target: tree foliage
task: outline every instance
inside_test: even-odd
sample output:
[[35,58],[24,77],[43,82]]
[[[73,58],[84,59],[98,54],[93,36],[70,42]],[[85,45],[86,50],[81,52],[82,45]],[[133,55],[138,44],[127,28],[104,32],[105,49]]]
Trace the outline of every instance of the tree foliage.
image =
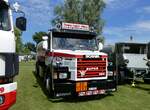
[[54,12],[56,16],[54,20],[53,19],[53,24],[57,24],[56,23],[61,21],[70,22],[80,23],[87,24],[94,27],[98,33],[99,34],[101,34],[103,26],[104,26],[104,21],[101,17],[102,12],[105,7],[105,4],[103,0],[65,0],[65,3],[63,5],[59,5],[55,7]]
[[29,49],[30,51],[35,52],[36,52],[36,48],[34,43],[30,42],[28,42],[23,46]]
[[31,52],[28,48],[24,46],[23,49],[22,53],[26,55],[31,54]]
[[22,33],[19,29],[15,27],[14,29],[16,42],[16,51],[18,54],[22,52],[23,46],[22,40],[21,37]]
[[48,35],[46,34],[48,33],[44,32],[40,31],[42,32],[35,32],[35,33],[32,37],[33,39],[36,43],[37,45],[41,40],[42,42],[42,37]]

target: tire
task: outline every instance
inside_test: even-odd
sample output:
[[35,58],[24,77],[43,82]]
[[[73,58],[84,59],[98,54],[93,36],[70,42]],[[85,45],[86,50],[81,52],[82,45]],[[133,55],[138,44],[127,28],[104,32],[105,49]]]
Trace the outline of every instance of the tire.
[[119,80],[120,84],[124,84],[125,82],[125,72],[123,71],[122,70],[119,74]]
[[144,81],[144,83],[149,84],[150,84],[150,73],[146,73],[148,74],[145,74],[143,79]]
[[144,83],[149,84],[150,84],[150,79],[143,79],[144,81]]
[[48,73],[49,71],[49,70],[48,68],[44,77],[44,84],[49,96],[52,98],[54,98],[54,92],[52,88],[51,78]]
[[35,70],[35,74],[38,78],[39,76],[39,66],[38,62],[36,62]]

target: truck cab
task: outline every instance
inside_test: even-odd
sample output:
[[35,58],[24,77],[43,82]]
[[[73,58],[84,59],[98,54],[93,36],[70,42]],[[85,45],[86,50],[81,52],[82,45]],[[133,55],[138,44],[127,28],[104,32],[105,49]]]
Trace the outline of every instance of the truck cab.
[[37,45],[37,55],[36,68],[36,72],[38,76],[43,77],[45,84],[45,86],[50,93],[50,94],[53,93],[53,96],[59,97],[70,96],[70,95],[77,96],[84,96],[93,95],[104,94],[108,92],[108,91],[112,91],[116,90],[116,84],[114,80],[108,80],[108,72],[107,68],[108,64],[108,57],[106,53],[100,52],[99,51],[96,39],[97,35],[95,32],[90,31],[90,27],[87,25],[82,24],[66,23],[62,23],[58,25],[57,24],[57,28],[50,30],[49,34],[48,34],[47,38]]
[[[6,110],[15,103],[16,99],[17,88],[17,84],[14,80],[15,76],[18,74],[19,70],[18,56],[16,53],[16,44],[14,30],[13,24],[12,13],[10,6],[8,2],[8,0],[0,0],[0,109],[2,110]],[[24,16],[23,19],[17,18],[19,19],[15,22],[19,25],[17,26],[23,26],[24,28],[25,24],[21,21],[25,20]],[[22,31],[22,28],[18,28],[21,29]]]
[[108,68],[107,66],[108,70],[108,77],[109,79],[113,79],[116,78],[115,64],[115,60],[114,62],[115,57],[114,50],[114,46],[112,45],[105,45],[101,51],[102,52],[107,53],[108,57]]
[[147,45],[146,43],[127,42],[122,42],[120,43],[116,43],[115,47],[116,61],[116,68],[119,78],[118,78],[120,82],[128,81],[132,81],[140,78],[144,78],[144,75],[147,74],[148,74],[148,68],[146,64],[146,61],[143,59],[147,57],[146,49]]

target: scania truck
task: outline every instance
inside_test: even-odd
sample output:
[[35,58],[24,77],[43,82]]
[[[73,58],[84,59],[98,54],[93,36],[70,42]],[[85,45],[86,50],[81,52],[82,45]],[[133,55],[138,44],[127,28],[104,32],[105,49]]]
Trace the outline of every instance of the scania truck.
[[100,52],[101,47],[101,43],[98,43],[96,39],[97,35],[92,28],[88,25],[62,22],[62,23],[57,24],[56,28],[52,29],[51,29],[47,35],[43,37],[43,41],[38,44],[37,46],[36,69],[36,75],[43,79],[44,84],[50,95],[54,97],[77,96],[88,96],[92,95],[105,94],[109,92],[117,90],[116,89],[116,83],[115,79],[108,79],[108,72],[107,68],[108,64],[108,56],[106,53]]
[[[15,77],[18,73],[18,65],[19,67],[18,60],[18,55],[17,55],[15,50],[16,46],[16,42],[15,38],[13,21],[12,16],[12,8],[11,8],[9,3],[8,0],[0,0],[0,110],[7,110],[16,102],[17,84],[14,79]],[[24,17],[20,17],[16,19],[16,25],[20,30],[24,31],[26,26],[25,23],[26,23],[26,19]]]

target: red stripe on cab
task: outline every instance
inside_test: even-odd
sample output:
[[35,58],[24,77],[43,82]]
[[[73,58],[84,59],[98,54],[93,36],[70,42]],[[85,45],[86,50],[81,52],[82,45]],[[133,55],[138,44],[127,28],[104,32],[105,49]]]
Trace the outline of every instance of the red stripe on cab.
[[55,52],[48,52],[47,55],[48,56],[60,57],[64,57],[77,58],[83,58],[83,55],[76,55],[63,53]]

